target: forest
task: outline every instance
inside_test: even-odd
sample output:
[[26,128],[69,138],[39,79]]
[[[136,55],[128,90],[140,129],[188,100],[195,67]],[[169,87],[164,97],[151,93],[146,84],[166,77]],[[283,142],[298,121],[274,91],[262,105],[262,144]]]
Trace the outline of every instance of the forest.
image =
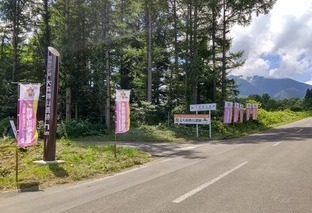
[[167,121],[168,115],[174,112],[187,112],[190,104],[215,103],[222,109],[225,100],[237,97],[238,93],[234,81],[226,78],[230,71],[244,65],[243,51],[231,52],[231,27],[236,24],[248,25],[254,16],[268,13],[277,0],[135,0],[1,0],[0,5],[0,37],[1,41],[0,54],[0,121],[9,117],[16,118],[18,83],[42,83],[37,120],[42,120],[44,111],[47,47],[52,46],[60,52],[59,94],[58,105],[58,122],[83,121],[99,125],[108,130],[113,129],[114,119],[114,103],[115,89],[131,89],[132,124],[156,124]]

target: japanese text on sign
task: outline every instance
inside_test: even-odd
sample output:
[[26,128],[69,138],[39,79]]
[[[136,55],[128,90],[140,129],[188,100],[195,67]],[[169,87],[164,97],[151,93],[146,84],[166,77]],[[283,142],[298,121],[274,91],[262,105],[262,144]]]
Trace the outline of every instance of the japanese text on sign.
[[175,114],[174,117],[174,123],[179,124],[210,124],[210,121],[209,114]]

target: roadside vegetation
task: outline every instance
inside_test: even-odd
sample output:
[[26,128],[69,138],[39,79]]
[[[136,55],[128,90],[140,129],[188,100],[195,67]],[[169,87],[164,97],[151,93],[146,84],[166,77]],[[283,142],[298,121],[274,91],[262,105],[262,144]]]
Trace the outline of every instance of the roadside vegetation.
[[[278,125],[310,116],[307,111],[312,109],[312,91],[308,90],[305,98],[279,101],[270,98],[267,94],[260,96],[256,95],[245,98],[239,98],[235,80],[227,78],[230,71],[243,65],[243,51],[231,52],[232,39],[228,35],[234,23],[247,25],[253,15],[268,14],[277,0],[261,1],[198,1],[194,4],[188,1],[106,1],[101,0],[87,1],[45,1],[9,1],[17,4],[0,1],[0,35],[2,42],[0,50],[0,175],[0,191],[15,190],[15,145],[9,125],[9,120],[17,121],[18,83],[35,82],[42,84],[37,112],[39,136],[43,138],[43,120],[48,107],[45,106],[47,93],[46,73],[47,51],[50,45],[60,52],[58,95],[57,159],[65,160],[65,164],[42,166],[33,164],[33,160],[42,160],[43,147],[40,140],[36,146],[18,150],[19,158],[19,183],[37,182],[41,187],[108,175],[152,160],[151,156],[134,148],[117,146],[117,157],[114,144],[115,136],[113,131],[114,121],[114,103],[116,89],[130,89],[131,121],[130,131],[125,134],[117,135],[117,141],[150,142],[209,142],[208,126],[200,126],[197,139],[194,125],[173,125],[173,115],[177,113],[188,113],[190,104],[195,103],[217,103],[217,110],[212,113],[212,140],[225,139],[245,135]],[[227,125],[223,125],[222,119],[224,100],[242,103],[258,103],[260,107],[258,120]],[[223,21],[219,22],[217,17],[224,17]]]
[[118,141],[135,142],[170,142],[174,143],[197,142],[207,142],[241,136],[257,132],[279,125],[291,122],[312,116],[312,111],[293,111],[289,109],[273,111],[267,111],[263,109],[259,109],[258,119],[235,124],[225,125],[220,121],[218,117],[213,115],[212,122],[212,139],[209,138],[208,126],[199,126],[199,136],[197,139],[195,125],[175,125],[170,122],[159,123],[158,125],[136,124],[132,127],[128,133],[117,135],[117,151],[115,158],[114,132],[105,132],[97,125],[93,125],[89,122],[85,121],[79,122],[74,121],[59,124],[57,145],[56,160],[65,160],[65,164],[51,165],[40,165],[32,163],[43,158],[43,144],[40,140],[36,146],[25,148],[27,149],[18,149],[18,180],[19,186],[16,182],[16,149],[15,142],[12,137],[7,137],[0,140],[0,192],[15,190],[22,187],[36,185],[41,189],[58,184],[70,183],[75,181],[106,176],[151,161],[153,157],[133,147],[118,146]]
[[43,142],[38,142],[36,146],[23,149],[18,149],[18,180],[19,186],[16,182],[16,149],[15,142],[11,140],[2,141],[0,145],[0,191],[10,191],[16,189],[17,187],[21,190],[26,190],[36,185],[42,189],[46,187],[58,184],[62,184],[85,179],[100,177],[118,172],[134,166],[143,164],[149,162],[152,158],[150,155],[134,148],[130,147],[117,147],[116,158],[115,155],[115,145],[86,145],[75,143],[68,139],[60,139],[57,142],[56,160],[65,160],[65,164],[39,165],[34,163],[34,161],[42,160],[43,156]]

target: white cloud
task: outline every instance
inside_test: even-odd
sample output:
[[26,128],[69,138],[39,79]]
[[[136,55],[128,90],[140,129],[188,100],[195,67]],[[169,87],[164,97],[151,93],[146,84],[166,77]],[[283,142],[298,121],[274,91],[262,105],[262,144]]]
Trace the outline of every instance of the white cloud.
[[308,0],[292,1],[294,0],[277,0],[277,1],[270,13],[266,15],[261,15],[258,17],[254,17],[253,22],[248,27],[234,26],[231,32],[231,36],[234,37],[232,51],[244,50],[244,57],[247,58],[246,63],[243,67],[232,71],[232,74],[245,76],[260,75],[268,77],[274,77],[281,78],[288,77],[303,82],[311,80],[312,66],[312,50],[311,46],[312,42],[312,1]]

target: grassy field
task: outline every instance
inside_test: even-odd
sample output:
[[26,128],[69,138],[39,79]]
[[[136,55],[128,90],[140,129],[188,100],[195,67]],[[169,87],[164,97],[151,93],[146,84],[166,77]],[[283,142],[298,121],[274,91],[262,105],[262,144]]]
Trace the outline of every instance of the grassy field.
[[[18,181],[20,185],[25,186],[25,190],[27,189],[27,185],[37,184],[41,188],[45,188],[57,184],[62,184],[84,179],[89,178],[94,178],[107,175],[125,170],[127,168],[142,164],[149,162],[153,158],[148,154],[130,147],[117,147],[116,158],[115,155],[115,146],[111,145],[83,145],[78,143],[74,143],[69,140],[58,140],[56,146],[56,160],[65,160],[64,164],[39,165],[34,163],[34,161],[43,160],[43,142],[38,142],[36,146],[30,147],[26,149],[18,149],[18,157],[19,161],[18,166]],[[0,142],[0,192],[14,190],[21,187],[16,184],[16,149],[15,142],[10,141]]]
[[[114,134],[100,135],[102,136],[80,138],[75,140],[65,139],[58,140],[56,146],[56,160],[65,160],[65,164],[51,165],[37,165],[32,162],[43,159],[43,142],[38,142],[36,146],[30,147],[26,149],[18,149],[19,168],[18,177],[19,189],[23,185],[37,185],[41,189],[57,184],[63,184],[85,179],[95,178],[116,173],[131,167],[149,162],[154,159],[150,155],[134,148],[117,146],[117,157],[115,157],[115,146],[111,145],[106,145],[100,142],[114,141]],[[152,142],[164,142],[181,143],[197,141],[210,142],[209,135],[208,126],[199,126],[199,136],[197,139],[195,125],[180,125],[166,126],[167,125],[149,126],[144,125],[138,128],[132,128],[128,133],[117,136],[117,141]],[[294,112],[290,111],[274,112],[267,112],[263,110],[259,110],[258,120],[241,123],[227,125],[223,125],[221,121],[213,121],[212,126],[212,139],[214,140],[238,137],[257,132],[279,125],[295,121],[312,115],[311,112]],[[16,149],[15,142],[11,140],[0,140],[0,192],[15,190],[18,188],[16,181]]]

